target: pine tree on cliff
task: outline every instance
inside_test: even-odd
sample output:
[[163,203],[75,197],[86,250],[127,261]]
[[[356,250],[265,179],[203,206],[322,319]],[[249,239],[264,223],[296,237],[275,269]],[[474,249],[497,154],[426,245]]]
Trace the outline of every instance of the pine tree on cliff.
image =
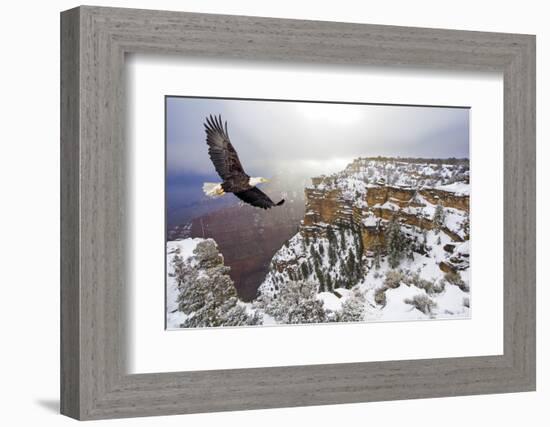
[[342,224],[339,228],[340,236],[340,246],[343,250],[345,248],[346,244],[345,228]]
[[332,279],[330,274],[327,274],[325,282],[326,284],[326,291],[329,292],[333,292],[333,284]]
[[359,267],[362,261],[363,249],[364,251],[362,236],[361,228],[358,226],[353,226],[352,230],[353,232],[354,243],[356,252],[356,259],[359,265]]
[[258,315],[249,315],[244,307],[238,304],[238,300],[234,284],[228,275],[229,269],[223,263],[223,258],[219,252],[213,240],[206,240],[199,243],[194,251],[193,262],[186,262],[176,259],[178,266],[174,265],[177,275],[180,293],[178,297],[178,309],[188,316],[181,327],[204,327],[250,325],[262,323]]
[[331,267],[335,266],[337,261],[337,253],[336,248],[334,244],[329,244],[328,255],[329,253],[329,262]]
[[335,266],[337,259],[337,250],[338,240],[334,232],[333,228],[331,226],[327,227],[327,233],[326,231],[328,242],[328,251],[329,263],[331,267]]
[[433,218],[433,222],[435,229],[436,234],[438,234],[440,230],[444,227],[445,223],[446,214],[441,204],[438,204],[436,207]]
[[395,268],[399,266],[401,259],[402,259],[407,248],[407,241],[404,235],[401,230],[401,226],[394,216],[390,222],[389,222],[385,237],[386,241],[386,249],[388,253],[388,261],[391,268]]
[[178,288],[182,286],[185,273],[184,272],[185,268],[185,264],[180,254],[180,248],[176,248],[176,253],[172,259],[173,273],[169,275],[175,278]]
[[279,322],[286,324],[313,323],[325,322],[327,320],[323,302],[317,298],[317,289],[314,283],[307,281],[291,281],[281,288],[277,299],[272,299],[264,302],[265,306],[265,311]]
[[466,216],[460,227],[464,234],[465,240],[469,240],[470,230],[470,225],[469,216]]
[[305,261],[301,264],[300,269],[301,267],[302,276],[304,279],[308,277],[309,275],[309,270],[307,261]]
[[318,281],[319,283],[319,292],[324,292],[325,290],[325,283],[324,276],[322,272],[319,267],[316,267],[315,269],[315,273]]
[[347,260],[347,268],[349,272],[349,277],[350,281],[348,282],[348,286],[351,287],[352,283],[350,282],[355,282],[359,276],[359,271],[356,261],[355,256],[351,248],[349,248]]
[[319,268],[321,261],[320,256],[316,249],[314,245],[311,245],[310,247],[310,251],[311,257],[313,260],[314,264],[316,268]]
[[332,244],[337,243],[335,234],[331,226],[328,226],[326,231],[327,237],[329,241],[329,245]]
[[376,270],[380,269],[381,265],[380,263],[381,261],[381,250],[380,245],[381,244],[377,243],[374,250],[375,254],[374,255],[374,266]]

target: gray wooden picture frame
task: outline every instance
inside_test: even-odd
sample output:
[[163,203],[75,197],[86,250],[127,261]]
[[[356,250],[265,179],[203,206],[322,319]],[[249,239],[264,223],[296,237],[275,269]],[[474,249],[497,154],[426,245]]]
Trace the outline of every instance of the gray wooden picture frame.
[[[220,411],[526,391],[535,390],[535,36],[527,35],[386,26],[82,6],[61,13],[61,413],[80,420]],[[204,371],[128,375],[125,370],[126,327],[125,323],[126,233],[125,95],[124,74],[125,54],[134,52],[202,57],[270,60],[349,65],[383,65],[458,70],[490,70],[504,73],[504,260],[503,355],[491,356]]]

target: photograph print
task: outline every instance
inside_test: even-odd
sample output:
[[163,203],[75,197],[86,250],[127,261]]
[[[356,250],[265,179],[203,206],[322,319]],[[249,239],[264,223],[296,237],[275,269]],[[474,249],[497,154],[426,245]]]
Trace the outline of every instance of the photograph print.
[[470,109],[466,107],[400,105],[165,96],[166,214],[166,329],[263,326],[299,324],[465,319],[470,318],[470,180],[469,155]]

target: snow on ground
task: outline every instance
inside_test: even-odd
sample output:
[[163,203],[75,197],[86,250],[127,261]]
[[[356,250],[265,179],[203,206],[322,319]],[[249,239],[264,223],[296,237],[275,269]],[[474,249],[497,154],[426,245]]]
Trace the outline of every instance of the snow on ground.
[[405,302],[406,299],[411,299],[415,296],[421,294],[426,295],[425,291],[412,286],[402,285],[395,289],[388,289],[386,292],[387,303],[381,311],[381,316],[376,320],[383,321],[423,320],[430,317]]
[[[365,306],[366,311],[365,321],[392,321],[457,318],[470,318],[470,309],[464,305],[465,299],[469,302],[470,292],[464,292],[457,286],[447,283],[443,292],[429,296],[436,304],[431,314],[425,314],[418,310],[413,305],[405,303],[405,299],[411,299],[416,295],[427,295],[425,290],[412,285],[401,284],[398,288],[386,290],[386,306],[376,304],[374,297],[376,290],[384,286],[384,280],[388,271],[392,270],[388,264],[387,260],[382,259],[379,270],[373,267],[369,269],[360,283],[356,285],[365,296],[366,300]],[[442,247],[449,242],[456,244],[455,253],[469,253],[469,242],[457,244],[450,239],[446,234],[442,233],[437,234],[433,231],[428,231],[426,235],[427,245],[431,247],[431,252],[427,255],[414,254],[414,260],[404,259],[401,263],[399,268],[406,275],[418,274],[421,279],[433,282],[440,282],[446,274],[439,269],[439,263],[447,259],[449,255]],[[469,270],[459,273],[465,283],[469,285]],[[436,243],[441,239],[441,244]]]
[[341,298],[337,297],[334,293],[330,292],[321,292],[317,294],[317,298],[324,302],[324,306],[326,309],[334,311],[338,311],[341,307],[342,302]]
[[469,305],[470,294],[462,291],[458,286],[451,285],[447,285],[443,293],[435,299],[437,306],[434,311],[435,315],[438,319],[462,317],[465,318],[470,318],[470,308],[464,305],[465,299],[467,299]]
[[461,181],[462,182],[455,182],[450,184],[437,186],[435,189],[454,193],[457,195],[469,195],[470,193],[470,185],[466,183]]

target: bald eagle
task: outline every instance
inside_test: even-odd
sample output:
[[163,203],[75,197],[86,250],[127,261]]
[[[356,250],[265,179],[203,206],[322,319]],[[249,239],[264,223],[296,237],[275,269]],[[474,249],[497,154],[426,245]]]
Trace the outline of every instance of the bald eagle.
[[217,117],[210,115],[204,124],[206,132],[206,140],[208,147],[208,153],[218,175],[222,178],[223,182],[219,183],[203,183],[203,190],[206,195],[212,197],[218,197],[228,193],[232,193],[242,201],[253,206],[265,209],[269,209],[275,206],[281,206],[284,202],[284,198],[275,204],[271,199],[256,186],[269,180],[262,177],[251,177],[245,173],[237,154],[228,136],[227,121],[223,127],[221,116]]

